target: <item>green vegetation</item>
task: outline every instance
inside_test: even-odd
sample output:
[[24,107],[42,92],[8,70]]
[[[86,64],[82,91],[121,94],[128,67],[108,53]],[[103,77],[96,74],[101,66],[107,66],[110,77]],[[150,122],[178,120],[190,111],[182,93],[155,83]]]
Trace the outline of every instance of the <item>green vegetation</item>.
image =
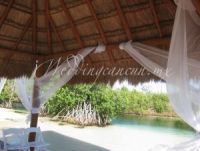
[[[69,111],[71,111],[84,102],[87,104],[91,104],[93,110],[95,110],[100,117],[101,121],[99,125],[104,125],[109,124],[110,120],[114,117],[125,114],[148,115],[158,115],[173,116],[175,115],[170,105],[167,97],[165,94],[161,94],[147,93],[135,91],[129,91],[128,89],[124,88],[116,90],[112,90],[112,88],[108,86],[100,84],[100,85],[79,84],[79,85],[70,86],[66,86],[60,89],[50,100],[46,105],[46,109],[48,113],[53,116],[69,116]],[[80,106],[83,107],[83,105]],[[73,111],[74,112],[77,110]],[[78,114],[80,113],[75,113]]]
[[[130,91],[125,88],[114,90],[109,86],[102,84],[77,84],[79,85],[66,86],[58,90],[56,94],[46,103],[43,109],[44,116],[47,114],[58,119],[66,120],[66,121],[82,125],[105,125],[109,124],[112,118],[122,115],[126,114],[147,115],[175,116],[175,114],[170,106],[168,98],[165,94],[156,94],[148,92]],[[6,107],[13,107],[13,105],[18,99],[16,95],[13,90],[13,81],[8,81],[5,86],[0,96],[0,105]]]
[[[109,123],[111,118],[117,115],[121,110],[121,105],[122,104],[117,101],[116,93],[110,87],[103,85],[97,85],[79,84],[81,85],[67,86],[66,86],[62,88],[58,91],[54,97],[52,97],[46,105],[46,109],[48,113],[49,114],[54,116],[58,115],[61,116],[65,116],[73,114],[74,119],[75,117],[83,115],[76,115],[78,114],[82,114],[86,113],[83,111],[84,113],[80,113],[79,110],[83,110],[84,104],[91,105],[91,111],[95,111],[96,117],[94,117],[93,121],[91,120],[93,112],[88,113],[87,115],[91,116],[89,120],[95,124],[101,125],[105,125]],[[78,111],[74,110],[79,106],[81,105],[81,107]],[[69,113],[70,111],[74,113]],[[91,124],[93,123],[88,123]]]
[[121,113],[128,113],[140,115],[163,115],[165,114],[172,115],[173,113],[172,109],[169,103],[168,96],[167,98],[166,94],[158,93],[147,93],[134,90],[132,91],[127,90],[129,89],[124,88],[114,91],[117,92],[118,96],[118,101],[122,103],[124,106],[124,107]]
[[7,80],[5,85],[1,93],[0,94],[0,105],[7,108],[11,108],[13,103],[14,102],[18,101],[17,95],[16,94],[14,90],[14,81],[12,80]]

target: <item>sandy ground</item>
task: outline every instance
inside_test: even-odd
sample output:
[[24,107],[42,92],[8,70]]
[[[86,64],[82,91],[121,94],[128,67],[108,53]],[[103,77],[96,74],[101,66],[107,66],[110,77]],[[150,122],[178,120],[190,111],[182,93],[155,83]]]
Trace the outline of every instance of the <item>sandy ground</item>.
[[[123,127],[115,126],[109,126],[104,128],[94,127],[79,128],[79,127],[72,125],[62,125],[58,122],[53,122],[46,118],[39,118],[39,125],[44,133],[45,141],[49,144],[49,149],[52,151],[109,151],[107,150],[116,151],[147,151],[152,148],[159,144],[163,144],[171,146],[185,141],[191,139],[187,136],[164,133],[156,131],[143,130],[139,129],[131,129]],[[7,127],[27,127],[29,126],[25,123],[26,115],[24,114],[15,113],[11,110],[5,109],[0,108],[0,138],[1,136],[1,129]]]

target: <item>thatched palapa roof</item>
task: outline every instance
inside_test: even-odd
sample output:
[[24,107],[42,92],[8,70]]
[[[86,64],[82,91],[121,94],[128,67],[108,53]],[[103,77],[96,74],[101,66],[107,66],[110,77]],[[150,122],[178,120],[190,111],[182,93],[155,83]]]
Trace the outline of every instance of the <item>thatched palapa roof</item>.
[[[41,60],[43,61],[52,58],[65,57],[72,53],[76,53],[80,49],[89,46],[95,46],[100,42],[106,45],[107,47],[106,51],[100,54],[92,54],[87,57],[85,61],[85,67],[99,67],[103,66],[114,67],[138,67],[138,64],[123,51],[119,50],[118,43],[130,40],[142,42],[147,44],[165,49],[168,49],[175,15],[176,5],[172,0],[0,0],[0,75],[12,78],[25,74],[30,75],[35,65],[35,60]],[[129,78],[133,83],[138,77],[127,76],[119,77],[99,76],[100,81],[114,81],[119,78]],[[78,75],[71,81],[91,81],[91,77],[85,77]],[[138,80],[144,80],[144,77],[140,77]],[[198,4],[198,0],[195,0]]]

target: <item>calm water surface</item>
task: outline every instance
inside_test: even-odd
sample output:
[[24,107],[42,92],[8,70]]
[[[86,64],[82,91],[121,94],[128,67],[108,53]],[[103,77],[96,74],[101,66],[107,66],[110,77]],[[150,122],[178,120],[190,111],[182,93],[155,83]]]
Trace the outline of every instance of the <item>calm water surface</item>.
[[132,115],[127,115],[116,118],[112,122],[113,126],[117,126],[126,128],[135,129],[139,129],[151,131],[158,131],[164,133],[169,133],[173,134],[178,135],[190,136],[195,135],[195,131],[183,121],[177,118],[173,118],[165,117],[167,118],[157,117],[138,116]]

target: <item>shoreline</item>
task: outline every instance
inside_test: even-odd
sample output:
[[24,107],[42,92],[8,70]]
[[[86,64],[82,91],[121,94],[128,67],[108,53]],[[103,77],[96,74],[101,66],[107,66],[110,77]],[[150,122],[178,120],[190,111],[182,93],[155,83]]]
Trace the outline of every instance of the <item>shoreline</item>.
[[172,115],[168,114],[164,114],[160,113],[162,114],[158,113],[146,113],[142,114],[130,113],[124,113],[120,115],[128,115],[141,116],[146,116],[159,117],[169,117],[180,118],[175,114]]

